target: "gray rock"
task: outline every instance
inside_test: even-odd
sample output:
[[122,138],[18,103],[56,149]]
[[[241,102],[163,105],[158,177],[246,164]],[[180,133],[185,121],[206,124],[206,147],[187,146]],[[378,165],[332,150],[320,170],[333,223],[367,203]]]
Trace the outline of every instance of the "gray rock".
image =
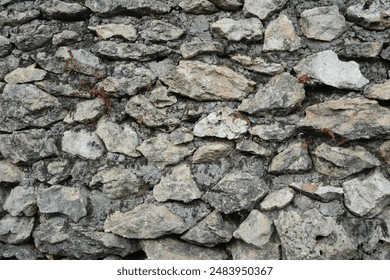
[[209,1],[205,0],[185,0],[181,2],[178,5],[184,12],[194,14],[212,14],[218,12],[218,8],[213,4]]
[[312,9],[306,10],[301,13],[299,22],[301,27],[302,31],[306,37],[318,40],[325,41],[331,41],[335,39],[345,32],[347,26],[345,18],[340,14],[337,6],[326,6],[322,7],[317,7]]
[[389,165],[390,165],[390,141],[386,141],[379,147],[378,152],[379,156]]
[[276,174],[289,173],[299,173],[309,171],[312,167],[312,161],[309,155],[307,147],[300,143],[293,142],[287,146],[284,150],[275,156],[272,160],[268,168],[268,172]]
[[294,198],[295,191],[288,187],[286,187],[271,193],[269,194],[268,194],[260,204],[261,211],[262,210],[267,211],[278,210],[286,207]]
[[390,60],[390,46],[388,47],[381,52],[381,56],[383,59]]
[[[380,106],[376,101],[363,98],[355,98],[351,99],[335,100],[325,102],[310,106],[306,110],[306,116],[299,124],[300,127],[317,129],[318,130],[329,129],[337,134],[350,139],[366,139],[382,137],[388,138],[390,134],[390,110],[385,107]],[[348,123],[348,127],[344,125]]]
[[213,209],[205,202],[201,200],[195,200],[189,203],[184,203],[175,201],[169,202],[165,202],[164,205],[174,214],[180,217],[189,228],[196,226],[199,222],[212,212]]
[[237,143],[236,148],[237,150],[253,154],[261,156],[270,156],[273,154],[272,150],[268,149],[249,139],[247,139],[243,138],[245,139],[240,139]]
[[13,216],[17,216],[21,215],[28,216],[34,216],[37,210],[37,192],[35,187],[27,187],[29,188],[21,187],[16,187],[12,189],[10,194],[3,206],[4,210]]
[[208,143],[199,147],[195,152],[193,156],[192,162],[195,164],[201,163],[212,162],[217,160],[226,156],[231,152],[233,148],[231,144],[226,142],[211,142],[213,143]]
[[216,209],[225,214],[229,214],[237,211],[251,209],[255,203],[265,196],[268,192],[268,187],[263,179],[252,175],[250,173],[239,171],[233,171],[227,175],[208,191],[203,195],[202,199],[207,202]]
[[372,218],[380,214],[390,203],[390,181],[385,178],[379,171],[374,171],[369,176],[362,180],[355,178],[343,183],[344,197],[345,205],[349,211],[360,217]]
[[217,7],[224,10],[229,10],[233,11],[241,9],[242,5],[242,0],[208,0],[212,3]]
[[162,108],[174,105],[176,102],[177,104],[177,98],[173,95],[169,95],[168,89],[162,86],[152,90],[150,95],[149,100],[156,108]]
[[232,60],[239,63],[247,69],[258,73],[272,75],[281,74],[284,70],[285,67],[281,64],[277,63],[269,63],[267,62],[263,59],[259,57],[255,58],[239,54],[231,57]]
[[74,71],[80,73],[97,77],[104,77],[106,74],[106,66],[102,63],[100,59],[90,52],[83,49],[74,50],[66,47],[60,47],[55,55],[64,60],[65,64],[65,70]]
[[266,19],[267,17],[275,12],[280,10],[284,7],[288,0],[245,0],[244,3],[243,11],[245,16],[256,16],[258,17],[262,20]]
[[70,218],[72,221],[77,222],[83,217],[87,215],[87,198],[85,194],[77,188],[69,187],[59,185],[55,185],[48,188],[38,190],[37,205],[41,213],[57,213],[62,214]]
[[230,41],[239,42],[237,41],[254,42],[259,41],[263,38],[263,34],[264,30],[262,23],[259,19],[255,18],[236,20],[229,18],[223,18],[214,23],[210,25],[211,32],[215,37],[220,38],[228,39]]
[[57,154],[58,152],[54,139],[50,137],[48,133],[43,129],[32,129],[30,130],[26,130],[19,132],[14,132],[11,134],[4,134],[0,135],[0,151],[2,156],[14,163],[22,162],[37,161],[44,158]]
[[15,245],[9,244],[5,244],[1,243],[0,246],[0,258],[10,259],[14,259],[15,258],[18,260],[40,260],[45,258],[44,254],[34,247],[34,248],[29,244]]
[[117,124],[110,121],[106,118],[102,118],[99,122],[97,126],[96,133],[103,141],[107,150],[114,153],[122,153],[128,156],[133,157],[137,157],[141,154],[135,149],[139,146],[139,141],[138,136],[135,130],[128,124]]
[[157,201],[162,202],[169,200],[183,201],[183,202],[187,203],[193,200],[200,198],[202,194],[192,176],[191,170],[186,164],[180,164],[172,168],[172,173],[162,178],[159,184],[155,185],[153,189],[153,196]]
[[146,254],[148,260],[224,260],[228,258],[228,256],[226,252],[220,248],[207,248],[191,244],[174,239],[170,238],[161,238],[163,239],[151,240],[144,240],[140,241],[141,247]]
[[222,216],[219,212],[215,210],[211,213],[194,227],[181,236],[181,240],[182,239],[186,241],[196,243],[208,247],[212,247],[219,244],[229,242],[233,236],[233,233],[236,228],[235,226],[225,221]]
[[33,171],[31,176],[42,182],[45,182],[51,185],[57,184],[65,180],[70,177],[72,165],[70,163],[67,159],[59,159],[55,158],[48,161],[40,161],[34,164],[33,165]]
[[375,167],[380,166],[380,161],[367,151],[367,150],[360,146],[356,146],[348,149],[340,147],[332,147],[324,143],[323,143],[311,152],[315,169],[319,172],[325,175],[338,178],[344,178],[348,176],[359,172],[366,169]]
[[34,64],[30,65],[25,68],[18,68],[7,74],[4,78],[5,82],[9,84],[18,84],[31,82],[35,81],[39,81],[44,79],[46,75],[46,71],[40,69],[36,69]]
[[66,117],[65,117],[63,121],[67,123],[71,123],[80,122],[87,123],[94,120],[98,119],[99,117],[103,115],[105,109],[103,100],[99,98],[94,98],[96,99],[88,100],[77,103],[75,110],[68,113]]
[[93,177],[89,185],[91,188],[95,188],[97,185],[102,184],[102,188],[103,194],[107,197],[111,199],[122,199],[130,196],[134,196],[139,194],[146,185],[143,179],[138,176],[134,171],[128,168],[124,168],[123,166],[116,166],[110,168],[104,169],[100,171],[95,175]]
[[169,135],[161,133],[160,132],[157,136],[149,138],[143,142],[137,149],[147,158],[149,163],[156,165],[160,169],[164,169],[168,165],[176,164],[180,162],[185,158],[193,153],[193,151],[182,145],[174,145],[169,139]]
[[284,126],[277,122],[272,124],[256,125],[250,128],[249,131],[251,135],[257,136],[262,139],[265,140],[271,140],[282,141],[294,135],[295,130],[295,126],[291,125],[284,125]]
[[390,2],[384,1],[375,0],[373,1],[359,1],[359,3],[348,7],[346,14],[348,20],[352,21],[358,25],[368,29],[378,30],[382,30],[386,28],[390,27],[390,22],[389,18],[390,14]]
[[224,66],[219,66],[207,64],[199,61],[184,61],[182,60],[172,73],[161,80],[169,86],[169,91],[177,93],[189,97],[193,99],[202,101],[207,100],[241,100],[255,90],[255,82],[247,79],[242,75],[235,72],[229,68]]
[[169,140],[174,144],[176,145],[185,143],[192,142],[194,138],[194,135],[192,134],[190,129],[185,127],[179,127],[179,128],[171,132],[169,136]]
[[34,10],[27,10],[22,12],[16,11],[11,12],[7,11],[4,11],[0,12],[0,26],[10,25],[11,26],[17,26],[33,20],[39,17],[41,13],[37,10],[33,9]]
[[149,24],[150,26],[141,32],[140,33],[141,38],[142,38],[147,41],[156,42],[164,42],[177,40],[185,34],[185,30],[177,27],[167,22],[159,20],[154,20]]
[[22,171],[16,166],[10,162],[6,160],[1,160],[0,163],[0,184],[4,184],[15,183],[21,182],[25,177],[26,176],[25,172]]
[[120,212],[116,212],[110,215],[106,220],[104,226],[105,232],[110,232],[127,238],[150,239],[158,238],[159,237],[170,234],[180,234],[189,229],[188,226],[184,223],[182,219],[168,210],[165,206],[158,206],[146,203],[138,206],[132,210],[124,213]]
[[6,56],[10,53],[11,53],[13,47],[12,46],[11,42],[8,37],[2,36],[0,34],[0,57],[2,57]]
[[98,55],[106,58],[118,60],[125,60],[148,61],[168,56],[172,52],[170,48],[160,45],[153,44],[151,45],[147,45],[139,43],[117,43],[110,41],[99,41],[94,47],[94,52]]
[[365,42],[361,42],[358,40],[351,40],[347,39],[344,41],[344,45],[339,53],[341,55],[345,57],[352,57],[371,58],[379,56],[382,50],[383,46],[383,42],[379,41]]
[[19,67],[20,63],[21,63],[21,59],[12,54],[10,55],[5,57],[0,60],[0,80],[2,81],[7,73],[8,73],[14,70]]
[[360,89],[365,85],[369,83],[369,80],[362,75],[359,69],[359,65],[355,61],[344,62],[339,60],[337,54],[330,50],[320,52],[309,56],[303,59],[294,69],[297,73],[297,76],[309,75],[310,81],[314,83],[319,83],[342,89]]
[[227,248],[231,255],[233,260],[280,260],[280,244],[278,243],[270,242],[265,245],[258,248],[252,245],[250,245],[240,240],[236,240],[229,244]]
[[32,126],[37,127],[44,127],[52,123],[60,120],[64,118],[67,112],[62,107],[59,101],[51,95],[39,89],[35,86],[30,84],[25,84],[21,85],[6,85],[0,97],[0,131],[11,132],[18,130],[27,128]]
[[85,7],[77,3],[69,3],[57,0],[50,0],[39,6],[41,10],[44,15],[50,18],[62,20],[80,20],[85,18],[89,16],[90,10]]
[[284,15],[280,15],[278,18],[270,22],[267,27],[264,34],[264,42],[263,51],[293,51],[299,49],[301,46],[301,41],[300,37],[296,33],[294,27],[292,23],[288,18],[288,17]]
[[303,194],[311,198],[324,202],[329,202],[337,199],[341,200],[344,193],[342,188],[324,185],[320,183],[306,183],[294,182],[289,185],[291,187],[301,194]]
[[10,244],[19,244],[29,240],[34,226],[34,222],[35,218],[33,217],[14,217],[8,214],[1,218],[0,223],[0,241]]
[[184,59],[189,59],[201,54],[211,54],[209,53],[223,54],[224,50],[224,49],[223,45],[217,42],[215,42],[203,40],[198,37],[194,37],[191,41],[183,43],[180,47],[180,51]]
[[68,131],[64,132],[62,139],[62,150],[72,155],[80,157],[86,159],[96,159],[102,156],[105,150],[104,146],[101,140],[95,132],[89,132],[85,130],[82,130],[78,132],[74,131]]
[[239,138],[241,134],[243,134],[247,132],[249,124],[248,120],[242,118],[239,114],[229,107],[224,107],[220,109],[211,113],[206,117],[202,119],[195,124],[193,132],[195,136],[200,137],[206,137],[208,136],[220,138],[226,138],[230,140]]
[[305,91],[303,85],[299,83],[297,79],[288,73],[282,73],[274,77],[253,96],[243,100],[238,109],[241,111],[251,114],[260,115],[266,113],[287,114],[298,108],[305,98]]
[[116,24],[110,23],[112,24],[107,24],[95,26],[88,26],[88,30],[89,29],[93,31],[98,35],[100,39],[106,40],[113,37],[118,36],[122,37],[131,42],[133,42],[137,39],[138,35],[136,28],[131,24]]
[[65,30],[61,32],[53,35],[52,40],[53,45],[60,46],[69,45],[79,41],[81,41],[82,38],[81,38],[80,34],[75,31],[69,30]]
[[369,88],[369,89],[365,91],[365,96],[368,98],[383,100],[390,100],[390,80],[388,80],[383,83],[379,84],[375,84],[370,87]]

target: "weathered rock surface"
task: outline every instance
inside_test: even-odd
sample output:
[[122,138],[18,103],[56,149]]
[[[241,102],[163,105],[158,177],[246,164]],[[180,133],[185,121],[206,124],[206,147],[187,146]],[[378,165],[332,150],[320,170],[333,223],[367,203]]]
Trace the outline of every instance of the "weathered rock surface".
[[294,134],[295,130],[295,126],[291,125],[284,125],[284,126],[277,122],[272,124],[256,125],[254,126],[249,129],[250,134],[257,136],[262,139],[265,140],[271,140],[282,141],[290,137]]
[[390,60],[390,47],[388,47],[381,52],[381,56],[383,59]]
[[11,191],[9,196],[5,202],[3,206],[4,210],[13,216],[17,216],[21,215],[28,216],[34,216],[37,210],[37,205],[36,207],[37,199],[37,192],[35,187],[27,187],[29,188],[21,187],[14,187]]
[[265,31],[264,38],[264,42],[263,51],[293,51],[299,49],[301,46],[301,40],[299,36],[297,36],[294,27],[292,23],[287,16],[281,14],[278,18],[270,22]]
[[281,74],[284,70],[285,67],[281,64],[277,63],[269,63],[267,62],[263,59],[259,57],[255,57],[255,58],[243,55],[236,55],[231,57],[232,60],[244,66],[246,69],[259,73],[271,75]]
[[270,242],[260,248],[248,244],[238,239],[228,245],[227,249],[231,254],[233,260],[280,260],[280,244],[272,242]]
[[345,182],[343,184],[345,206],[354,214],[358,216],[371,218],[380,214],[386,206],[387,207],[390,203],[390,182],[378,170],[370,174],[367,178],[360,180],[356,178]]
[[338,199],[342,199],[342,197],[344,193],[342,188],[340,187],[325,186],[320,183],[304,183],[294,182],[288,186],[293,187],[298,193],[303,194],[311,198],[324,202],[329,202]]
[[149,100],[156,108],[162,108],[174,105],[177,101],[177,100],[176,96],[169,94],[169,91],[164,87],[162,86],[157,88],[153,89],[150,95]]
[[187,143],[193,141],[194,137],[194,136],[191,132],[191,130],[185,127],[179,127],[179,128],[171,132],[169,136],[169,140],[175,145]]
[[314,54],[303,59],[294,69],[297,73],[298,77],[305,75],[308,75],[313,83],[320,83],[342,89],[353,89],[357,90],[360,89],[369,82],[361,73],[359,69],[359,65],[355,61],[344,62],[339,60],[337,54],[330,50],[325,51]]
[[389,18],[390,12],[390,3],[387,1],[380,1],[376,0],[374,1],[359,1],[359,3],[348,7],[346,15],[348,19],[365,28],[369,29],[378,30],[382,30],[390,27],[390,22]]
[[31,234],[33,229],[34,223],[34,217],[14,217],[8,214],[0,219],[0,241],[10,244],[19,244],[25,241],[29,240]]
[[229,10],[233,11],[238,10],[242,7],[242,0],[208,0],[212,3],[219,8],[225,10]]
[[379,147],[378,152],[379,156],[389,165],[390,165],[390,141],[386,141]]
[[193,157],[192,161],[194,164],[201,163],[212,162],[224,157],[228,155],[232,150],[232,146],[230,143],[222,142],[214,142],[203,145],[197,149],[193,155]]
[[0,184],[7,184],[12,183],[12,184],[20,182],[25,178],[26,174],[22,171],[16,166],[10,162],[6,160],[1,160],[0,163]]
[[383,83],[379,84],[375,84],[370,87],[366,92],[365,90],[365,96],[368,98],[382,100],[390,100],[390,80],[388,80]]
[[77,103],[75,110],[68,113],[66,117],[65,117],[63,121],[67,123],[83,122],[86,123],[90,122],[97,119],[104,114],[104,109],[105,109],[103,100],[99,98],[94,98],[96,99],[88,100]]
[[34,64],[24,68],[18,68],[11,72],[7,74],[4,78],[5,82],[9,84],[17,84],[26,83],[30,82],[43,80],[46,75],[46,71],[34,68],[35,66]]
[[60,159],[54,158],[47,161],[40,161],[34,164],[33,165],[33,171],[31,176],[42,182],[49,183],[47,184],[53,185],[57,184],[69,178],[71,174],[71,163],[66,159]]
[[57,19],[75,20],[79,20],[87,17],[90,12],[87,8],[80,4],[76,3],[69,3],[61,1],[55,0],[45,1],[45,3],[39,6],[44,15],[50,18]]
[[105,25],[92,26],[88,26],[88,30],[89,29],[95,32],[101,39],[106,40],[110,38],[115,37],[117,36],[122,37],[131,42],[133,42],[137,39],[138,35],[136,28],[133,25],[129,24],[103,24]]
[[255,82],[248,80],[242,75],[233,71],[229,68],[224,66],[217,66],[208,64],[198,61],[180,61],[179,66],[175,68],[175,70],[166,77],[161,80],[170,87],[168,90],[198,100],[241,100],[255,90]]
[[80,132],[72,131],[66,131],[62,138],[62,150],[72,155],[87,159],[96,159],[102,156],[105,150],[104,146],[101,140],[95,132],[89,132],[85,130],[78,131]]
[[64,30],[64,31],[57,33],[53,35],[52,40],[53,45],[62,46],[69,45],[79,41],[81,41],[80,34],[75,31],[69,30]]
[[0,35],[0,57],[3,57],[8,55],[12,50],[12,46],[11,41],[7,37]]
[[383,42],[379,41],[366,42],[362,42],[358,40],[348,40],[348,39],[344,41],[344,44],[339,54],[345,57],[352,57],[371,58],[379,56],[382,50],[383,46]]
[[243,9],[244,15],[249,16],[256,16],[263,20],[273,13],[282,9],[287,2],[289,0],[245,0]]
[[34,10],[29,10],[21,12],[17,11],[12,12],[10,13],[6,11],[2,11],[0,14],[0,26],[6,26],[8,25],[13,26],[17,26],[30,21],[39,17],[40,13],[38,10],[32,9]]
[[185,30],[179,28],[167,22],[159,20],[155,20],[150,23],[150,26],[141,32],[140,33],[141,38],[142,38],[147,41],[156,42],[162,42],[173,41],[178,39],[185,34]]
[[19,245],[5,244],[1,243],[0,246],[0,258],[10,259],[25,260],[34,260],[43,259],[45,255],[36,248],[32,248],[32,246],[28,244]]
[[218,12],[218,8],[213,4],[209,1],[205,0],[187,0],[180,2],[178,5],[183,11],[187,13],[198,14],[210,14]]
[[260,204],[260,208],[265,211],[269,211],[277,209],[281,209],[285,207],[293,200],[295,191],[290,188],[286,187],[276,191],[269,194],[268,194]]
[[164,206],[158,206],[151,204],[143,204],[138,206],[131,211],[125,212],[116,212],[110,215],[106,220],[104,226],[105,232],[110,232],[128,238],[151,239],[170,234],[180,234],[187,230],[188,226],[184,223],[182,219],[170,211]]
[[222,38],[237,42],[239,41],[252,42],[260,41],[263,37],[263,33],[264,31],[262,23],[259,19],[255,18],[236,20],[229,18],[223,18],[212,24],[210,26],[211,31],[214,36],[218,38]]
[[180,51],[184,59],[189,59],[201,54],[207,54],[212,53],[223,54],[224,50],[224,49],[223,45],[217,42],[215,42],[203,40],[198,37],[194,37],[190,42],[184,43],[180,46]]
[[246,152],[253,154],[255,154],[261,156],[270,156],[273,154],[272,150],[268,149],[249,139],[240,139],[238,143],[237,141],[236,149],[241,151]]

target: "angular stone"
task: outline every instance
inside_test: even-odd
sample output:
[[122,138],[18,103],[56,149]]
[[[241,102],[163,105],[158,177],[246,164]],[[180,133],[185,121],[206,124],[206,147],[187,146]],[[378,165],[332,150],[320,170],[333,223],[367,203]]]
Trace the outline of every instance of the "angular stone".
[[211,32],[215,37],[220,38],[229,39],[227,40],[236,42],[240,41],[249,42],[254,42],[259,41],[263,38],[263,34],[264,30],[262,23],[259,19],[255,18],[236,20],[229,18],[223,18],[214,23],[210,25]]
[[133,157],[137,157],[141,154],[135,149],[139,146],[139,141],[138,136],[135,130],[128,124],[117,124],[107,120],[108,119],[104,118],[99,121],[96,131],[96,133],[103,141],[107,150],[114,153],[122,153],[128,156]]
[[72,221],[77,222],[83,217],[87,215],[87,198],[85,194],[77,188],[69,187],[59,185],[55,185],[48,188],[38,190],[38,194],[37,205],[41,213],[57,213],[62,214],[70,218]]
[[263,51],[293,51],[299,49],[301,46],[301,40],[299,36],[297,36],[294,27],[292,23],[288,18],[288,17],[284,15],[280,15],[278,18],[270,22],[267,27],[264,34],[264,42]]
[[354,22],[358,25],[368,29],[378,30],[382,30],[390,27],[390,2],[384,1],[375,0],[373,1],[360,1],[360,3],[350,6],[348,8],[346,13],[347,19]]
[[306,116],[299,124],[300,127],[307,128],[312,128],[318,130],[322,130],[326,128],[343,137],[351,139],[367,139],[383,137],[388,138],[390,134],[390,110],[385,107],[381,107],[376,101],[363,98],[352,98],[354,99],[334,100],[325,102],[310,106],[306,110]]
[[139,43],[117,43],[110,41],[99,41],[94,47],[95,53],[100,56],[111,59],[120,60],[126,60],[147,61],[154,60],[160,58],[166,57],[172,52],[170,48],[160,45],[153,44],[151,45],[147,45]]
[[344,197],[345,205],[349,211],[360,217],[372,218],[380,214],[390,203],[390,181],[385,178],[379,171],[374,171],[369,176],[362,180],[356,178],[343,183]]
[[251,114],[259,115],[266,113],[287,114],[298,108],[305,98],[305,91],[303,85],[294,77],[288,73],[285,72],[274,77],[253,96],[243,100],[238,109]]
[[262,139],[265,140],[271,140],[282,141],[294,135],[295,130],[295,126],[291,125],[285,125],[283,126],[279,123],[272,123],[274,124],[265,125],[267,124],[261,125],[256,125],[250,128],[249,131],[251,135],[257,136]]
[[157,137],[152,137],[145,140],[137,149],[147,158],[149,162],[155,165],[160,169],[164,169],[168,165],[176,164],[182,161],[186,157],[193,153],[193,151],[182,145],[174,145],[169,139],[169,135],[161,133],[156,136]]
[[296,143],[294,142],[290,144],[285,149],[273,158],[268,168],[268,172],[276,174],[289,173],[299,173],[307,171],[312,168],[312,161],[310,157],[306,146],[305,148],[301,143]]
[[61,32],[54,35],[53,36],[52,41],[53,45],[60,46],[69,45],[79,41],[81,41],[80,34],[75,31],[69,30],[65,30]]
[[155,240],[143,240],[140,242],[143,250],[146,254],[148,260],[213,260],[224,260],[228,258],[228,256],[226,252],[220,248],[207,248],[191,244],[174,239],[170,238],[163,238]]
[[191,41],[183,43],[180,47],[180,51],[184,59],[189,59],[201,54],[211,54],[209,53],[223,54],[224,50],[224,49],[223,45],[217,42],[215,42],[203,40],[197,37],[194,37]]
[[286,187],[271,193],[267,195],[261,203],[260,208],[265,211],[279,210],[285,207],[294,199],[294,195],[295,191],[288,187]]
[[19,132],[14,132],[11,134],[4,135],[0,135],[0,152],[2,156],[14,163],[22,162],[37,161],[44,158],[57,154],[58,152],[54,139],[50,137],[48,133],[43,129],[32,129],[30,130],[26,130]]
[[16,187],[12,189],[10,194],[3,206],[4,210],[13,216],[18,216],[22,215],[27,216],[34,216],[37,210],[37,192],[35,187],[27,187],[29,188],[21,187]]
[[301,27],[302,31],[306,37],[318,40],[325,41],[331,41],[335,39],[345,32],[347,26],[345,18],[340,14],[337,6],[326,6],[322,7],[317,7],[312,9],[306,10],[301,13],[299,22]]
[[71,174],[71,170],[72,166],[67,159],[54,159],[47,161],[41,161],[36,163],[32,165],[33,171],[31,176],[42,182],[49,183],[47,184],[53,185],[57,184],[69,178]]
[[92,179],[89,185],[92,189],[101,183],[103,185],[102,190],[105,196],[111,199],[120,199],[139,194],[145,186],[146,184],[142,178],[135,174],[133,170],[120,166],[117,166],[105,169],[98,172]]
[[217,7],[224,10],[229,10],[233,11],[241,9],[242,5],[242,0],[208,0],[212,3]]
[[131,42],[133,42],[137,39],[138,35],[136,28],[131,24],[103,24],[105,25],[92,26],[88,26],[88,30],[89,29],[93,31],[98,35],[100,39],[106,40],[113,37],[118,36],[122,37]]
[[202,101],[207,100],[241,100],[247,96],[247,94],[253,92],[256,86],[255,82],[248,80],[242,75],[235,72],[229,68],[224,66],[219,66],[207,64],[199,61],[185,61],[181,60],[178,67],[166,77],[161,80],[169,86],[169,91],[175,92],[193,99]]
[[257,155],[264,156],[270,156],[273,154],[272,150],[266,148],[249,139],[242,139],[237,142],[236,149],[241,151],[246,152]]
[[66,70],[72,70],[80,73],[97,77],[102,77],[106,75],[106,66],[102,63],[100,59],[90,52],[83,49],[74,50],[66,47],[62,47],[57,50],[56,56],[63,58],[65,62],[65,66]]
[[64,119],[63,121],[67,123],[84,122],[89,122],[97,119],[104,114],[104,109],[105,109],[103,100],[99,98],[94,98],[96,99],[88,100],[77,103],[75,110],[68,113],[68,114]]
[[342,89],[353,89],[357,90],[362,88],[362,87],[370,82],[362,75],[359,69],[359,65],[355,61],[344,62],[339,60],[337,54],[330,50],[326,50],[309,56],[303,59],[294,69],[299,77],[305,75],[309,75],[311,83],[319,83]]
[[260,18],[262,20],[266,19],[267,17],[275,12],[280,10],[284,7],[288,0],[245,0],[244,3],[243,11],[245,16],[256,16]]
[[189,229],[188,226],[184,223],[182,219],[168,210],[165,206],[158,206],[151,204],[142,204],[130,211],[124,213],[120,212],[116,212],[108,216],[104,225],[105,232],[110,232],[127,238],[146,239],[152,239],[171,234],[180,234]]
[[365,96],[368,98],[383,100],[390,100],[390,80],[388,80],[383,83],[379,84],[375,84],[371,86],[368,90],[365,91]]
[[229,244],[227,248],[232,256],[232,260],[280,260],[280,244],[278,243],[270,242],[260,248],[248,244],[238,239],[233,242]]
[[229,242],[233,236],[233,232],[236,228],[235,226],[225,221],[222,216],[219,212],[215,210],[211,213],[194,227],[181,236],[181,240],[182,239],[186,241],[196,243],[208,247],[212,247],[218,244],[225,243]]
[[390,165],[390,141],[386,141],[379,147],[378,152],[379,156],[389,165]]
[[181,127],[171,132],[169,136],[169,140],[174,144],[176,145],[186,143],[193,141],[194,137],[194,135],[192,134],[190,129],[185,127]]
[[213,142],[201,146],[196,150],[193,156],[192,162],[195,164],[201,163],[212,162],[217,160],[226,156],[231,152],[233,147],[230,143],[222,142]]
[[16,11],[12,11],[12,12],[9,10],[0,12],[0,27],[5,25],[16,26],[21,25],[32,20],[37,18],[40,16],[40,12],[38,10],[32,9],[34,10],[27,10],[22,12]]
[[14,55],[11,54],[5,57],[0,60],[0,80],[3,80],[6,74],[18,68],[21,63],[21,58],[19,58]]
[[156,42],[162,42],[173,41],[178,39],[185,34],[185,30],[181,29],[167,22],[159,20],[153,20],[150,24],[150,26],[141,32],[140,33],[141,38],[142,38],[147,41]]
[[239,55],[232,56],[231,59],[236,62],[237,62],[246,68],[246,69],[259,73],[271,75],[281,74],[284,70],[285,67],[281,64],[277,63],[269,63],[267,62],[263,59],[259,57],[254,58],[252,57],[247,56],[238,54]]
[[341,55],[345,57],[351,57],[372,58],[377,57],[381,53],[383,46],[383,42],[379,41],[365,42],[361,42],[358,40],[351,40],[347,39],[344,41],[344,45],[339,53]]
[[0,184],[4,184],[3,183],[7,184],[12,183],[12,184],[20,182],[25,178],[26,174],[22,171],[16,166],[10,162],[5,160],[1,160],[0,163]]
[[195,182],[191,173],[191,169],[185,164],[179,164],[172,169],[172,173],[162,178],[159,184],[155,185],[153,189],[153,196],[156,200],[160,202],[164,202],[170,200],[182,201],[186,203],[201,197],[202,193],[197,186],[196,182]]
[[2,57],[6,56],[11,52],[13,48],[11,42],[8,37],[2,36],[0,34],[0,57]]
[[225,214],[229,214],[238,211],[251,209],[255,203],[265,196],[268,192],[268,187],[265,181],[261,178],[251,175],[250,173],[238,171],[235,171],[228,174],[207,192],[203,195],[202,199],[207,202],[216,209]]
[[164,205],[173,213],[180,217],[189,228],[192,228],[213,211],[209,204],[201,200],[196,200],[189,203],[185,203],[173,201],[171,202],[165,202]]
[[218,8],[216,8],[216,6],[210,2],[206,0],[185,0],[181,2],[178,5],[184,12],[194,14],[212,14],[218,12]]
[[325,186],[320,183],[306,183],[294,182],[289,185],[291,187],[301,194],[303,194],[311,198],[327,203],[334,200],[338,199],[342,200],[344,192],[342,188],[339,187]]
[[388,47],[381,52],[381,56],[383,59],[390,60],[390,46]]
[[272,232],[272,222],[266,215],[262,213],[257,210],[252,210],[245,220],[241,223],[239,227],[233,234],[234,237],[242,240],[249,244],[253,245],[257,247],[261,247],[269,242]]
[[364,148],[360,146],[356,146],[352,149],[348,149],[340,147],[332,147],[324,143],[323,143],[311,152],[315,168],[319,172],[325,175],[338,178],[344,178],[348,176],[359,172],[366,169],[375,167],[380,165],[380,161],[376,158]]
[[8,259],[27,260],[41,260],[45,258],[44,254],[41,252],[36,248],[32,248],[31,244],[23,244],[19,245],[5,244],[1,243],[0,246],[0,258]]
[[72,131],[65,131],[62,140],[62,150],[72,155],[80,157],[86,159],[96,159],[102,156],[105,150],[102,142],[95,132],[89,132],[85,130],[78,131],[80,132]]
[[31,234],[34,226],[34,217],[14,217],[8,214],[0,219],[0,241],[10,244],[19,244],[29,240]]
[[173,95],[169,95],[169,91],[165,87],[161,86],[152,90],[149,100],[156,108],[162,108],[166,107],[171,106],[176,103],[177,103],[177,98]]
[[11,132],[33,126],[38,127],[44,127],[65,117],[66,111],[62,109],[60,102],[53,96],[39,89],[35,86],[30,84],[25,84],[21,85],[6,85],[0,97],[0,131]]
[[80,20],[86,18],[90,13],[89,9],[77,3],[69,3],[57,0],[51,0],[43,2],[45,3],[39,6],[41,10],[44,15],[50,18],[62,20]]
[[356,252],[358,244],[349,236],[343,226],[338,223],[334,218],[321,215],[317,209],[311,209],[304,212],[300,215],[293,210],[280,212],[278,219],[274,221],[278,233],[280,237],[286,259],[292,260],[317,259],[342,259],[352,252]]

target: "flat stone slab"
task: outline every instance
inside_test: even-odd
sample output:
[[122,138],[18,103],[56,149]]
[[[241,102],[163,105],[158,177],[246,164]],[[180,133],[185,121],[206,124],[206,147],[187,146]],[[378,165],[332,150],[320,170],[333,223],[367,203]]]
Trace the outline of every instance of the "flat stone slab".
[[232,41],[239,42],[237,41],[251,42],[260,41],[263,37],[263,33],[264,31],[262,23],[259,19],[255,18],[236,20],[229,18],[224,18],[217,21],[210,25],[211,32],[215,37],[229,39],[227,40]]

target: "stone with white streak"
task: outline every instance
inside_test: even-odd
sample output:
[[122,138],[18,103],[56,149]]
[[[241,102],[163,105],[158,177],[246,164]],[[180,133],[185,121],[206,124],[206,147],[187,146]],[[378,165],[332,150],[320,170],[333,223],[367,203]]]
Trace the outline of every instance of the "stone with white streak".
[[36,69],[34,64],[31,65],[25,68],[18,68],[11,72],[7,74],[4,78],[5,81],[9,84],[18,84],[31,82],[35,81],[39,81],[44,79],[46,75],[46,71],[40,69]]
[[85,159],[96,159],[102,156],[105,150],[102,142],[95,132],[89,132],[85,130],[78,131],[80,132],[72,131],[66,131],[63,136],[62,141],[62,150],[72,155],[78,156]]
[[264,42],[263,51],[293,51],[299,49],[301,46],[301,41],[300,37],[296,33],[294,27],[292,23],[288,18],[288,17],[284,15],[280,15],[278,18],[270,22],[265,31],[264,38]]
[[93,31],[98,35],[100,39],[106,40],[113,37],[118,36],[122,37],[131,42],[133,42],[137,39],[138,35],[136,28],[133,25],[129,24],[103,24],[105,25],[92,26],[88,26],[88,30],[89,29]]
[[264,28],[262,23],[259,19],[255,18],[244,19],[238,20],[234,20],[230,18],[224,18],[217,21],[210,25],[211,32],[215,37],[220,38],[228,39],[230,41],[239,42],[237,41],[253,42],[260,41],[263,37]]
[[337,199],[341,200],[343,197],[344,192],[342,188],[340,187],[335,187],[326,185],[326,186],[320,183],[308,183],[294,182],[289,185],[291,187],[301,194],[303,194],[309,197],[326,203]]
[[289,0],[245,0],[244,3],[243,11],[245,16],[256,16],[263,20],[273,13],[282,9],[288,1]]

